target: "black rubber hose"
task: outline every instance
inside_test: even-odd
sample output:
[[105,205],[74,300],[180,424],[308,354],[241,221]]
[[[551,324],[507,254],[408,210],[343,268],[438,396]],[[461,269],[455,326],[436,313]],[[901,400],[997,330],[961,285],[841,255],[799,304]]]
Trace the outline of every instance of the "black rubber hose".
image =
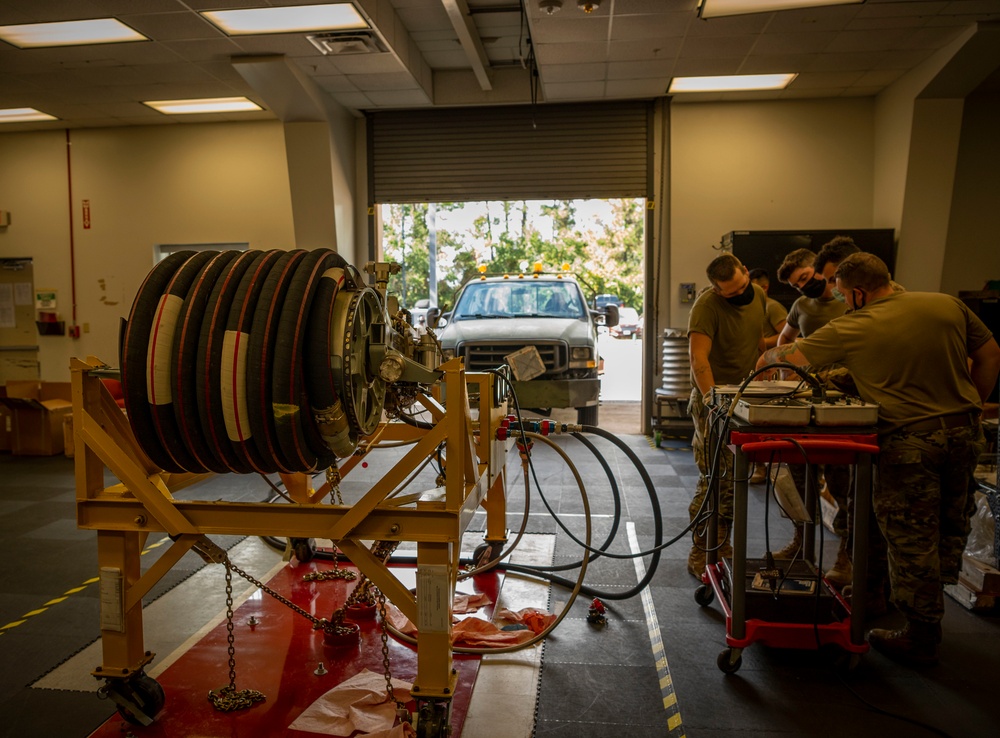
[[[586,553],[588,563],[600,557],[607,549],[616,537],[620,521],[621,505],[621,494],[613,472],[606,460],[600,453],[593,443],[580,434],[571,434],[594,454],[604,470],[610,483],[614,502],[614,515],[612,528],[603,544],[598,547],[598,551]],[[561,565],[543,566],[534,567],[535,570],[552,572],[569,570],[577,568],[584,562],[580,560],[575,562]]]
[[[649,584],[657,569],[661,553],[662,531],[662,522],[660,505],[650,477],[635,453],[619,438],[599,428],[591,426],[584,426],[584,431],[604,438],[620,448],[631,461],[640,475],[649,495],[654,521],[654,548],[645,576],[632,588],[619,592],[610,592],[596,589],[585,585],[580,588],[580,593],[608,600],[621,600],[628,599],[638,594]],[[507,563],[504,567],[506,571],[513,571],[537,576],[562,586],[575,587],[576,582],[549,574],[534,567]]]

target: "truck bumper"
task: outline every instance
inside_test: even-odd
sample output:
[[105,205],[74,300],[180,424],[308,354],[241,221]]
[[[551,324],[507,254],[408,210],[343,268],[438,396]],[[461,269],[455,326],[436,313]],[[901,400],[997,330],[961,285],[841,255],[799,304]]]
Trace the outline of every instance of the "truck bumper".
[[600,379],[589,379],[517,381],[513,382],[519,405],[523,408],[574,408],[597,405],[600,387]]

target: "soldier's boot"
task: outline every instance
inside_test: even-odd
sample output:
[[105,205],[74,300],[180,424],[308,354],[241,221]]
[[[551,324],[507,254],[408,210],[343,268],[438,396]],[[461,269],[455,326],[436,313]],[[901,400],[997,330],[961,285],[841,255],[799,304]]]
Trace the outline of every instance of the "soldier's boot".
[[687,569],[690,575],[701,581],[705,572],[706,562],[705,540],[703,536],[694,535],[694,542],[688,557]]
[[941,624],[908,620],[905,626],[900,630],[874,629],[869,632],[868,639],[872,647],[894,661],[909,666],[932,666],[938,663],[938,645],[941,640]]
[[852,582],[853,576],[853,567],[848,550],[847,537],[841,539],[836,561],[833,567],[825,573],[825,578],[832,583],[842,587]]
[[785,559],[790,560],[798,556],[803,544],[803,524],[795,524],[793,539],[777,552],[773,552],[774,559]]

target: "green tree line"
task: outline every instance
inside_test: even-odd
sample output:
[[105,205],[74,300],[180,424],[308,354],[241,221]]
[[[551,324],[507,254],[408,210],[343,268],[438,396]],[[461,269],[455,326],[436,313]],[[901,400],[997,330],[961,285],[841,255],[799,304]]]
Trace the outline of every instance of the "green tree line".
[[[438,226],[436,230],[438,304],[443,310],[452,306],[457,292],[465,282],[479,275],[478,265],[485,264],[489,273],[519,273],[523,264],[531,265],[540,261],[546,271],[557,271],[566,263],[579,279],[589,301],[597,294],[608,293],[617,294],[625,304],[641,310],[642,300],[644,239],[644,208],[641,200],[609,200],[611,218],[593,228],[585,228],[576,222],[580,201],[562,200],[533,206],[524,200],[476,204],[446,203],[436,205]],[[401,271],[390,278],[389,291],[398,296],[401,305],[412,308],[418,300],[429,298],[429,246],[428,203],[389,204],[383,207],[383,258],[401,264]],[[442,214],[477,205],[483,210],[464,233],[441,228]],[[536,219],[552,226],[543,234]]]

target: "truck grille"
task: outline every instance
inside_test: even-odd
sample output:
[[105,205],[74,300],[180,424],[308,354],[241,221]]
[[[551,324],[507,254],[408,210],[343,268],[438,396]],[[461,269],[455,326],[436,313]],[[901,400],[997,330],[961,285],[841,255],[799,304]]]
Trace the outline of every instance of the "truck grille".
[[[526,343],[512,342],[473,343],[465,342],[459,345],[457,353],[464,359],[465,366],[468,371],[483,371],[496,368],[505,364],[505,356],[525,347]],[[564,372],[568,365],[568,348],[566,343],[557,342],[538,342],[533,344],[538,350],[544,363],[547,374]]]

